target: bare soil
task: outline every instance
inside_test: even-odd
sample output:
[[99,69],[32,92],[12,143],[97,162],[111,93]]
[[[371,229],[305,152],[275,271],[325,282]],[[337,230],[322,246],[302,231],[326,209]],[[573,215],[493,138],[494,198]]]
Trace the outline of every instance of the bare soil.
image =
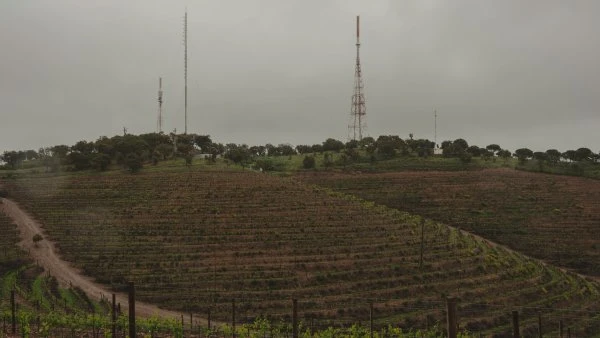
[[[17,203],[3,197],[0,201],[0,212],[3,212],[13,220],[19,229],[21,241],[17,244],[29,254],[34,261],[57,279],[58,283],[63,287],[80,287],[90,298],[98,300],[103,299],[110,299],[113,292],[102,285],[95,282],[92,278],[85,276],[77,269],[67,262],[61,259],[57,253],[54,243],[45,237],[42,225],[27,213],[19,207]],[[138,301],[136,301],[136,315],[144,317],[149,317],[154,315],[164,318],[181,318],[182,314],[178,312],[162,309],[154,305]],[[123,304],[128,304],[128,294],[116,293],[116,302]],[[32,239],[35,234],[41,234],[45,239],[35,244]]]

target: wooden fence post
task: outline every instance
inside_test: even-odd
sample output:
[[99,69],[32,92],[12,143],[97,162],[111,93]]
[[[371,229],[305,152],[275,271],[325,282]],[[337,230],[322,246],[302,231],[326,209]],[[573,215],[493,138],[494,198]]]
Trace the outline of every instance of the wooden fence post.
[[538,324],[539,338],[543,338],[542,327],[542,318],[541,313],[542,312],[538,313]]
[[113,292],[112,297],[112,315],[111,313],[112,321],[112,331],[111,329],[112,336],[113,338],[116,337],[116,309],[117,311],[116,304],[116,296]]
[[293,338],[298,338],[298,327],[297,308],[297,299],[293,299],[293,304],[292,323],[292,334]]
[[447,298],[447,324],[448,338],[457,338],[457,324],[456,303],[456,299],[454,298]]
[[561,319],[559,322],[559,337],[562,338],[563,338],[563,322]]
[[132,338],[136,337],[136,324],[135,303],[135,289],[134,282],[129,282],[129,337],[133,337]]
[[190,335],[193,331],[193,315],[194,314],[190,313]]
[[233,299],[232,302],[232,337],[235,338],[236,334],[235,329],[235,299]]
[[516,338],[520,338],[519,325],[519,316],[518,311],[512,311],[513,327],[513,337]]
[[208,320],[207,326],[208,324],[208,330],[211,330],[211,310],[212,309],[208,308],[207,315],[207,322]]
[[370,312],[369,316],[370,324],[370,338],[373,338],[374,335],[373,330],[373,304],[371,301],[370,306]]
[[419,268],[421,269],[423,264],[423,260],[424,242],[424,231],[425,219],[423,218],[421,218],[421,236],[420,251],[420,255]]
[[11,302],[12,322],[12,333],[13,335],[16,334],[16,312],[15,293],[15,289],[11,290]]

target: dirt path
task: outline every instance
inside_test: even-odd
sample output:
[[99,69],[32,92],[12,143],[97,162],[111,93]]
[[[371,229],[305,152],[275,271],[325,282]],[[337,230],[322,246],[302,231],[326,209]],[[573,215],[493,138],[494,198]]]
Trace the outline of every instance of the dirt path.
[[[110,300],[113,292],[104,286],[95,282],[89,277],[83,275],[80,271],[61,259],[58,255],[54,243],[46,239],[39,242],[35,246],[32,239],[35,234],[40,234],[45,238],[42,226],[23,210],[14,202],[3,197],[0,201],[0,211],[4,213],[12,219],[18,227],[20,234],[21,241],[17,244],[32,256],[30,257],[35,261],[53,276],[54,276],[62,287],[69,287],[70,285],[81,288],[91,299],[99,300],[103,297]],[[136,315],[147,317],[154,315],[164,318],[181,318],[182,313],[161,309],[154,305],[136,301]],[[122,294],[116,293],[116,301],[127,308],[128,300],[127,294]],[[189,323],[189,314],[182,317]],[[206,324],[203,320],[199,323]]]

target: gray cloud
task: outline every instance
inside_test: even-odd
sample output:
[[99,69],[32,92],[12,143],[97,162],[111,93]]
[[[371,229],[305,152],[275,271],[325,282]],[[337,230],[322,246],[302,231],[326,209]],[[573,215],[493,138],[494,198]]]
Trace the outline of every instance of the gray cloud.
[[585,146],[600,151],[599,78],[600,43],[596,36],[600,25],[594,16],[600,9],[596,1],[341,1],[315,1],[235,0],[193,2],[177,1],[116,1],[86,2],[71,0],[41,1],[0,2],[0,149],[26,149],[119,134],[124,126],[134,133],[155,131],[157,107],[156,96],[158,77],[163,76],[166,129],[183,131],[183,75],[182,16],[187,5],[189,16],[189,131],[212,135],[217,141],[253,143],[317,143],[328,137],[346,139],[353,82],[355,15],[361,15],[361,53],[366,89],[368,134],[400,134],[433,139],[433,109],[438,109],[438,141],[462,137],[479,146],[496,143],[513,150],[524,145],[540,151],[553,147],[563,150]]

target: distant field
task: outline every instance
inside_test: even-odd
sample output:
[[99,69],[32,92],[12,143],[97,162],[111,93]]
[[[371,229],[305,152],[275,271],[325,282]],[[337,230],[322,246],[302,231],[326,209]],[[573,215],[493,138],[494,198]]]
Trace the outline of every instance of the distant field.
[[[170,308],[203,314],[210,308],[214,320],[230,320],[231,300],[236,299],[237,317],[242,323],[263,314],[272,318],[289,318],[292,298],[298,298],[300,313],[305,322],[320,326],[368,321],[368,303],[374,302],[376,325],[396,324],[408,328],[424,328],[444,321],[444,296],[459,297],[460,326],[474,332],[505,333],[510,331],[510,310],[520,309],[525,332],[535,332],[539,310],[549,322],[563,319],[581,332],[600,333],[597,323],[600,300],[598,285],[544,266],[522,256],[494,247],[442,225],[428,222],[424,225],[424,265],[419,269],[421,238],[419,221],[412,216],[297,182],[295,178],[279,178],[257,172],[190,171],[184,172],[145,172],[135,175],[121,173],[47,176],[37,175],[4,181],[11,198],[18,201],[44,223],[49,236],[57,242],[63,256],[103,283],[118,289],[128,280],[136,281],[139,298]],[[547,327],[547,333],[557,331],[554,325]]]
[[371,174],[331,173],[306,173],[300,176],[303,181],[319,184],[346,193],[356,195],[383,205],[420,215],[470,231],[529,255],[540,258],[559,266],[563,266],[584,274],[600,276],[600,181],[582,178],[531,173],[506,169],[490,169],[481,171],[443,172],[406,172]]

